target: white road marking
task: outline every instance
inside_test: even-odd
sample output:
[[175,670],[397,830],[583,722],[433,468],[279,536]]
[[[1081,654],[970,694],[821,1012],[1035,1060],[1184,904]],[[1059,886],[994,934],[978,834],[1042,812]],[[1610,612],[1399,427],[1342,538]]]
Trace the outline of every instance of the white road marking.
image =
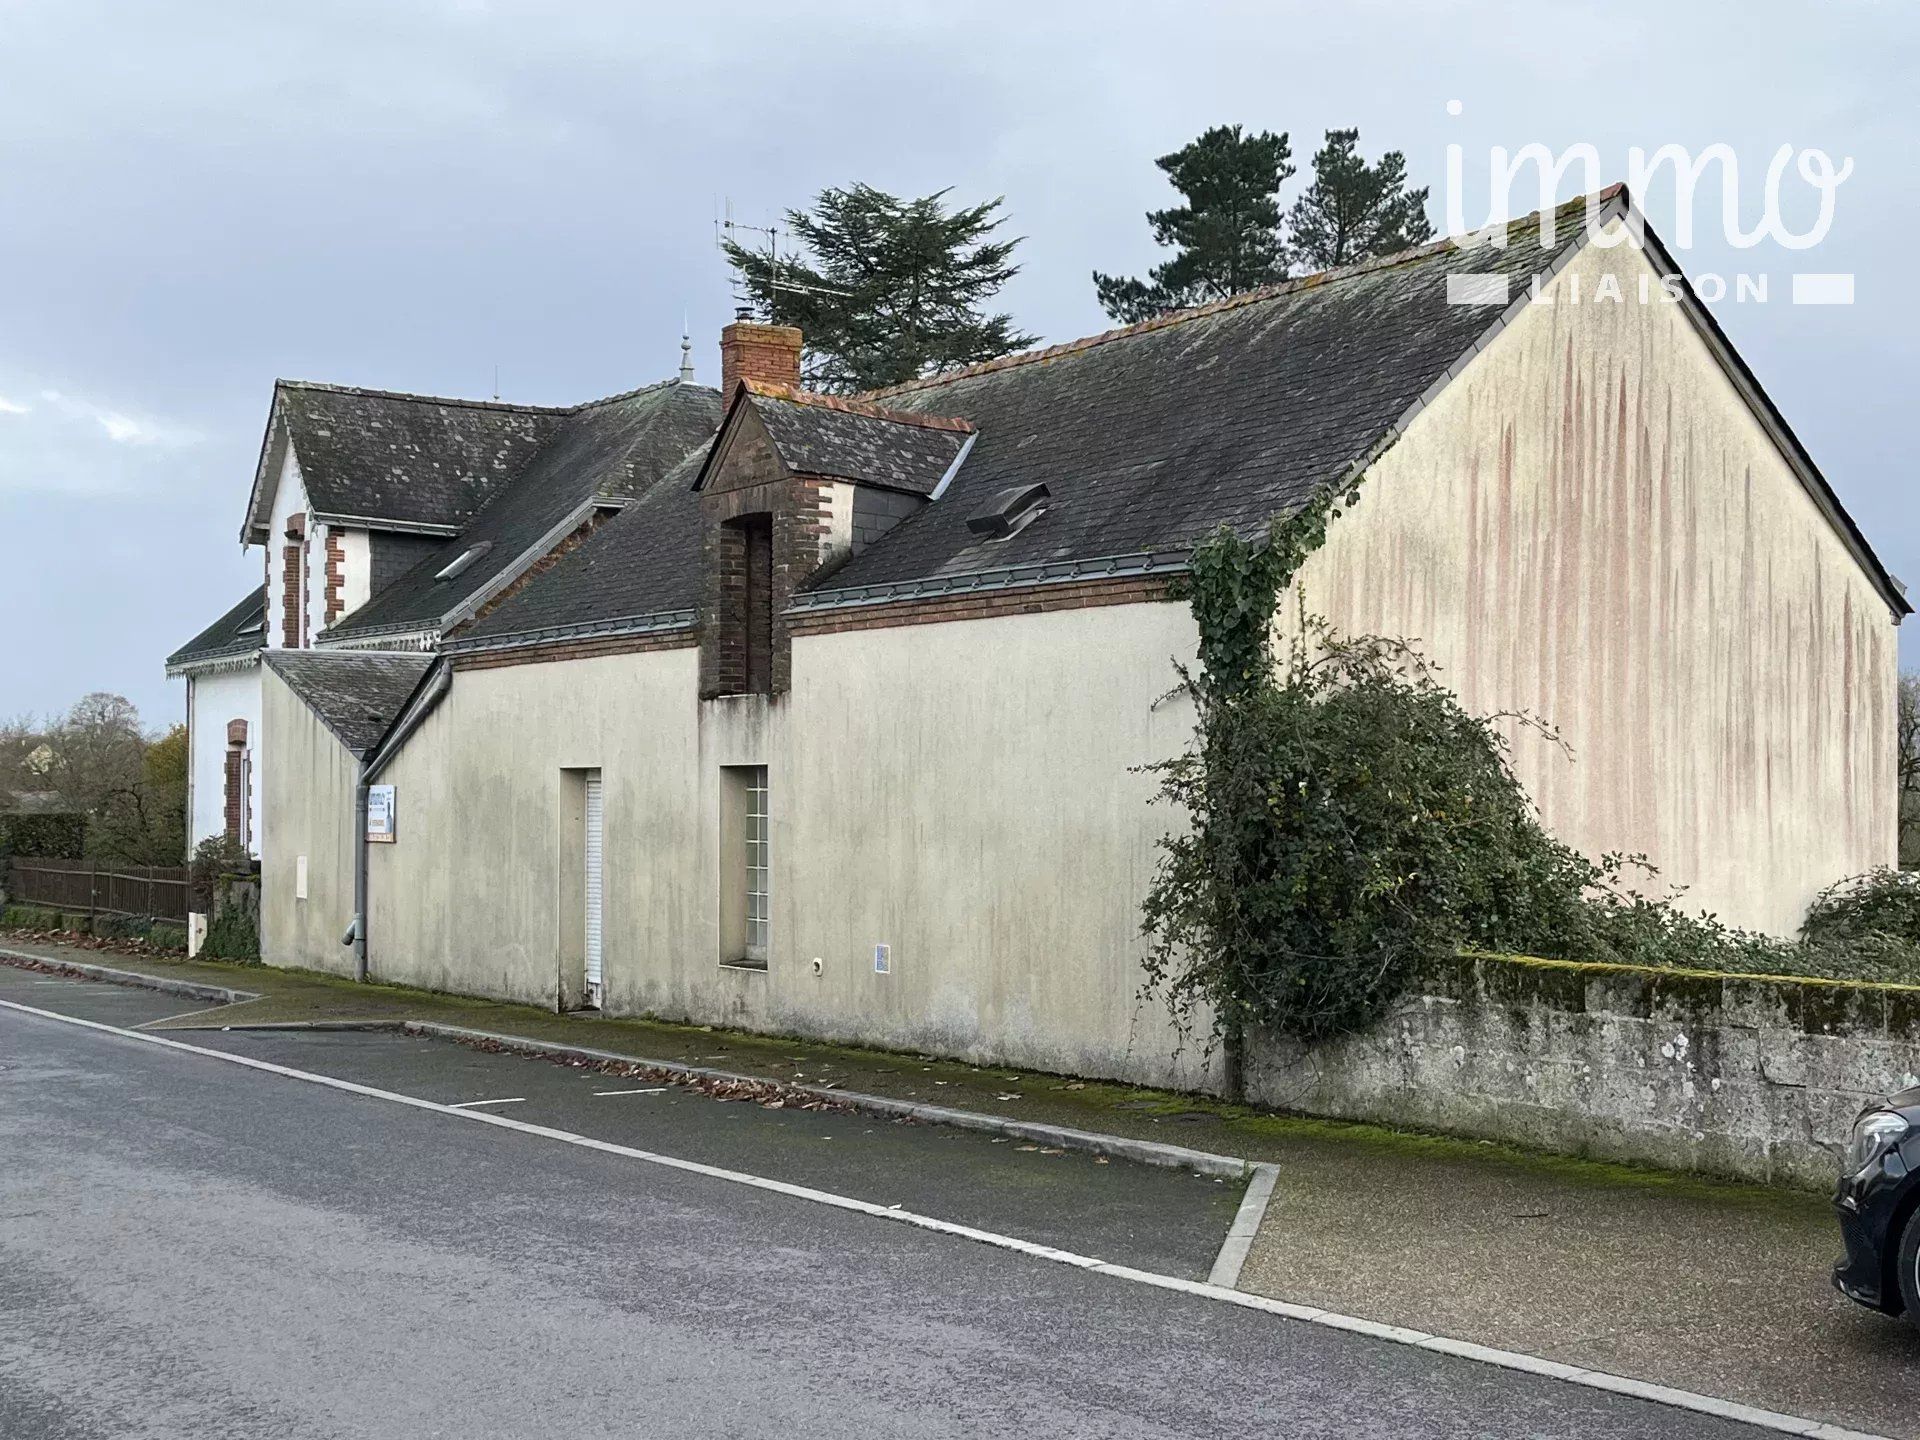
[[1882,1437],[1705,1395],[1321,1309],[1108,1262],[1037,1243],[817,1189],[665,1155],[486,1112],[457,1107],[253,1058],[0,999],[0,1008],[203,1057],[344,1092],[450,1116],[963,1239],[1117,1279],[1251,1309],[1289,1319],[1616,1394],[1811,1440],[1888,1440]]
[[503,1098],[483,1099],[447,1104],[446,1109],[463,1111],[475,1107],[494,1105],[504,1105],[525,1102],[526,1097],[501,1097]]
[[169,1024],[181,1020],[218,1011],[226,1011],[241,1005],[253,1003],[264,997],[256,996],[247,1000],[228,1002],[221,1002],[194,1010],[145,1022],[135,1028],[144,1029],[149,1027]]
[[593,1092],[595,1097],[605,1097],[639,1095],[647,1095],[665,1093],[669,1087],[655,1087],[647,1088]]
[[1253,1173],[1227,1237],[1223,1243],[1208,1278],[1209,1285],[1232,1289],[1237,1287],[1240,1274],[1260,1227],[1278,1176],[1278,1168],[1268,1162],[1253,1166]]

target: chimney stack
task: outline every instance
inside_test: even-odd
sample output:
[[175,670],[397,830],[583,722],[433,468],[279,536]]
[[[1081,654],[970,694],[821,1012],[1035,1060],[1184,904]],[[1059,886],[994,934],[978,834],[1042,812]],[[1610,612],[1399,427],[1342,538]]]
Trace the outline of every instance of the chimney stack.
[[721,335],[721,392],[724,400],[730,400],[740,379],[795,389],[800,388],[800,362],[803,333],[796,327],[768,325],[740,320],[725,327]]

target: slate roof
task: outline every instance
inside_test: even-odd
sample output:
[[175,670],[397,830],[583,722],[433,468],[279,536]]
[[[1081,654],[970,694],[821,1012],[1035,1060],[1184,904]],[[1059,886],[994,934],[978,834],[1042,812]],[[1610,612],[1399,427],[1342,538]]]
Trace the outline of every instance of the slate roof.
[[746,382],[751,406],[765,426],[782,460],[796,473],[826,476],[924,496],[931,494],[967,443],[973,427],[940,416],[891,412],[877,407]]
[[[1499,316],[1504,306],[1448,303],[1448,278],[1460,274],[1502,274],[1514,296],[1572,240],[1578,227],[1561,227],[1554,251],[1542,247],[1538,225],[1514,232],[1505,250],[1461,250],[1448,241],[1363,266],[1293,281],[1201,309],[869,396],[890,409],[960,417],[974,423],[978,438],[943,497],[839,569],[825,583],[844,588],[1023,565],[1184,550],[1224,523],[1251,534],[1366,462],[1374,446]],[[1001,490],[1035,483],[1050,487],[1048,513],[1007,540],[985,540],[965,523]]]
[[637,618],[679,613],[681,623],[691,623],[702,593],[700,496],[691,486],[707,456],[704,448],[691,454],[618,514],[607,520],[530,584],[457,633],[447,644],[449,651],[560,632],[582,634],[621,628]]
[[204,630],[167,657],[166,664],[169,673],[182,666],[249,654],[265,645],[264,629],[249,629],[264,624],[265,589],[263,585],[257,587]]
[[[748,385],[749,397],[792,465],[886,470],[923,484],[939,451],[904,462],[881,450],[870,424],[890,441],[916,416],[944,424],[920,434],[949,450],[936,482],[971,429],[974,441],[943,497],[807,588],[836,590],[1048,562],[1183,550],[1224,522],[1255,531],[1349,470],[1498,317],[1496,307],[1447,304],[1448,274],[1500,272],[1514,291],[1554,261],[1533,230],[1515,228],[1504,251],[1461,251],[1446,242],[1348,271],[1306,278],[1130,328],[845,401]],[[696,610],[701,592],[698,495],[686,492],[705,464],[700,456],[677,486],[667,479],[459,637],[460,645],[618,629],[635,617]],[[965,521],[1003,489],[1036,482],[1049,485],[1049,512],[1006,541],[987,541],[969,531]]]
[[266,663],[353,754],[363,755],[377,747],[438,657],[430,654],[371,651],[332,651],[272,649],[265,652]]
[[[659,477],[709,440],[719,420],[719,393],[710,388],[672,381],[584,405],[566,413],[545,444],[460,533],[430,553],[323,636],[326,640],[437,627],[442,618],[513,571],[535,547],[593,499],[626,500],[646,492]],[[482,542],[492,547],[451,582],[434,578],[452,561]]]
[[401,394],[283,379],[276,383],[275,400],[250,507],[248,541],[265,541],[272,481],[285,440],[293,444],[311,507],[318,514],[376,518],[397,525],[456,526],[470,519],[533,458],[570,412],[562,409]]
[[[1583,199],[1561,207],[1555,243],[1544,245],[1537,216],[1510,224],[1506,246],[1462,248],[1449,241],[1294,281],[1101,335],[839,402],[753,385],[736,403],[753,405],[793,468],[928,493],[969,437],[973,440],[941,499],[905,519],[880,541],[808,584],[811,592],[977,582],[957,578],[1053,574],[1078,565],[1181,564],[1192,545],[1224,523],[1251,537],[1325,487],[1355,479],[1394,438],[1397,426],[1474,355],[1508,305],[1456,302],[1456,279],[1519,300],[1534,277],[1549,277],[1583,242]],[[691,489],[706,460],[698,458],[662,481],[459,637],[457,645],[517,642],[656,624],[690,624],[701,593],[698,497]],[[1005,540],[986,539],[966,524],[1002,491],[1039,483],[1050,490],[1047,512]],[[1809,459],[1802,473],[1850,527]],[[1895,595],[1898,589],[1860,540],[1862,562]],[[1756,385],[1757,403],[1797,443]],[[1595,198],[1602,204],[1628,203],[1618,186]],[[1709,314],[1702,322],[1711,342],[1725,344]]]

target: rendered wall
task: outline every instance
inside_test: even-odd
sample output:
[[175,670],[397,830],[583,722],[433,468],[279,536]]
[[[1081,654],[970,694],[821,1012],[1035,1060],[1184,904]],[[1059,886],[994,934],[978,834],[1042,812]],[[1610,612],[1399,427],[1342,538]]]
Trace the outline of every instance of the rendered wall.
[[262,763],[261,666],[257,660],[242,668],[189,676],[190,797],[189,850],[208,837],[225,832],[227,723],[234,719],[246,720],[253,775],[249,804],[253,807],[249,833],[253,836],[255,854],[258,850]]
[[[1163,1083],[1207,1084],[1197,1053],[1174,1059],[1177,1040],[1163,1014],[1139,1003],[1139,903],[1154,868],[1154,840],[1178,818],[1146,803],[1154,785],[1128,768],[1175,754],[1189,737],[1191,707],[1169,698],[1173,658],[1194,653],[1191,619],[1180,605],[1128,605],[795,639],[792,694],[694,701],[698,653],[690,649],[457,673],[450,693],[381,778],[396,785],[399,841],[371,854],[370,961],[377,977],[553,1005],[565,993],[574,962],[562,940],[572,852],[566,770],[600,768],[605,792],[605,969],[607,1007]],[[765,763],[770,768],[772,857],[770,959],[765,973],[721,965],[719,924],[721,766]],[[875,944],[890,946],[892,974],[874,974]]]
[[[261,773],[261,954],[265,963],[351,973],[354,955],[340,940],[353,916],[353,839],[358,762],[269,668],[262,667],[262,717],[273,762]],[[307,856],[307,899],[296,897],[297,860]]]
[[1865,1104],[1920,1080],[1920,988],[1668,973],[1623,967],[1463,957],[1433,968],[1380,1024],[1364,1034],[1310,1048],[1267,1038],[1249,1047],[1248,1094],[1261,1103],[1316,1116],[1418,1127],[1557,1151],[1816,1189],[1831,1189],[1853,1119]]
[[[1892,615],[1676,305],[1638,299],[1639,276],[1653,272],[1637,250],[1587,248],[1546,290],[1557,303],[1529,306],[1415,421],[1363,481],[1358,504],[1332,525],[1327,546],[1301,572],[1308,605],[1348,631],[1417,639],[1445,682],[1479,712],[1528,709],[1561,729],[1573,758],[1528,735],[1517,740],[1515,764],[1554,832],[1589,854],[1645,852],[1688,891],[1683,902],[1744,926],[1790,933],[1822,885],[1894,859],[1894,706],[1897,637]],[[1596,297],[1607,273],[1618,277],[1624,303]]]

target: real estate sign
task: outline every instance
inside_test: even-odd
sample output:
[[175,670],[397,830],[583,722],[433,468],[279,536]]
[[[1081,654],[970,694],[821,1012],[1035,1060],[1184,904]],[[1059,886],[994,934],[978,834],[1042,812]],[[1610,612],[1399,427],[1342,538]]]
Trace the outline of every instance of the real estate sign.
[[370,786],[368,794],[366,839],[371,842],[392,842],[396,839],[395,825],[396,817],[395,786],[388,784]]

